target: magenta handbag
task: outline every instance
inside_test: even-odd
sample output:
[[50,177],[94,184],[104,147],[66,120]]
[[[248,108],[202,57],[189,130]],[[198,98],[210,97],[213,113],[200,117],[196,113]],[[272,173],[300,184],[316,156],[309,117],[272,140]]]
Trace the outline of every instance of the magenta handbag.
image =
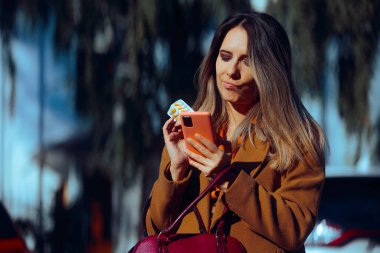
[[194,253],[192,252],[200,253],[246,253],[246,251],[241,243],[236,238],[224,235],[224,219],[221,220],[218,225],[216,234],[203,233],[199,234],[179,234],[173,233],[187,213],[194,209],[196,205],[215,185],[225,174],[230,168],[230,166],[219,173],[215,178],[197,198],[191,203],[185,209],[170,226],[162,231],[157,235],[148,236],[139,241],[128,253]]

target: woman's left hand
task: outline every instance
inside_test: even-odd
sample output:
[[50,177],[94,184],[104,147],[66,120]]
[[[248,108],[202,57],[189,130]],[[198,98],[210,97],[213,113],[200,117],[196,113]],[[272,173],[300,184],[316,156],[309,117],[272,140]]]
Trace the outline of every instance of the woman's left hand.
[[227,153],[224,149],[219,149],[217,145],[216,145],[211,141],[205,138],[199,134],[196,134],[195,137],[197,141],[191,138],[186,139],[187,143],[193,146],[195,150],[197,150],[200,154],[195,153],[188,149],[185,149],[186,154],[190,157],[189,161],[190,165],[196,168],[203,173],[208,177],[212,177],[213,174],[217,172],[221,169],[229,165],[231,161],[231,153]]

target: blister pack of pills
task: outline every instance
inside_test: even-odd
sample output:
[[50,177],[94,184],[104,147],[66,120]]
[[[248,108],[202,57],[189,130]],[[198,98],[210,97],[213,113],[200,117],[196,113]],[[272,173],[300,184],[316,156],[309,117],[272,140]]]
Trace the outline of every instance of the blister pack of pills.
[[175,121],[179,120],[179,116],[181,112],[193,112],[193,109],[185,102],[181,99],[180,99],[171,104],[171,105],[167,113],[170,117],[174,118]]

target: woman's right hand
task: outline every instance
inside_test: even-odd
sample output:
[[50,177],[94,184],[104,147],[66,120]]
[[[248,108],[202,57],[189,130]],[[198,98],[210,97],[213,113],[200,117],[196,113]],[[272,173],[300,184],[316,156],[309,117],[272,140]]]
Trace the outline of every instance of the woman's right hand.
[[181,126],[179,122],[175,122],[173,118],[169,118],[165,123],[163,127],[163,134],[166,147],[168,151],[171,162],[170,167],[170,171],[171,177],[173,181],[178,181],[184,178],[188,171],[189,164],[188,157],[184,151],[184,139]]

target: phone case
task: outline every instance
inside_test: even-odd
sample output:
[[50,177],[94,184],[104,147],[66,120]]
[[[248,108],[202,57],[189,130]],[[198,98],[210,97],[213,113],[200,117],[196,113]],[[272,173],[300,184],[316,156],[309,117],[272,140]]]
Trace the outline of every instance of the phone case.
[[[198,142],[198,140],[193,136],[197,133],[215,143],[214,135],[211,120],[211,114],[208,112],[182,112],[180,115],[181,124],[183,133],[185,138],[191,138]],[[196,153],[201,154],[189,144],[185,142],[187,148]],[[192,126],[188,125],[188,121],[189,116],[191,118]]]

